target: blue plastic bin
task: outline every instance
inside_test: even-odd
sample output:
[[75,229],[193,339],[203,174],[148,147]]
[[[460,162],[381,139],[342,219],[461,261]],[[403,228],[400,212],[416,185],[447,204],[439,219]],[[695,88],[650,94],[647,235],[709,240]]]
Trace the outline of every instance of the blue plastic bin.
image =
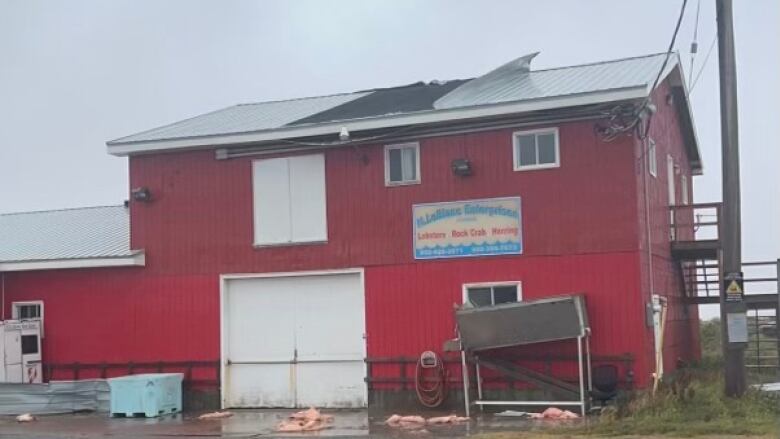
[[138,416],[155,417],[165,414],[176,413],[180,412],[182,407],[182,387],[183,373],[154,373],[148,374],[131,375],[108,379],[110,390],[110,416],[134,417]]

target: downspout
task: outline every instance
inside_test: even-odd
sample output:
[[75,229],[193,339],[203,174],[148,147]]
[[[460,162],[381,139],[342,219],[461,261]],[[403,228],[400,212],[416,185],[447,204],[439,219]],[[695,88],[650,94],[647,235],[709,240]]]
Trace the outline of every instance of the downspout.
[[[653,298],[655,296],[652,245],[652,235],[648,181],[648,166],[649,136],[645,136],[641,139],[642,151],[640,151],[641,162],[641,169],[643,185],[643,192],[645,216],[645,229],[647,248],[647,255],[648,259],[647,263],[649,282],[649,301],[644,303],[650,303],[653,308],[653,313],[655,313]],[[653,374],[655,384],[660,380],[662,364],[659,367],[660,362],[656,348],[656,340],[654,340],[653,348],[655,361],[654,360],[655,369]],[[655,328],[655,320],[653,320],[653,328]],[[655,329],[653,331],[654,338],[656,336]],[[641,130],[644,131],[644,127],[639,126]]]
[[5,274],[2,272],[0,272],[0,299],[1,303],[0,308],[0,321],[5,321]]
[[644,158],[641,162],[642,166],[643,192],[645,212],[645,230],[647,246],[648,265],[649,275],[649,284],[650,298],[652,298],[655,292],[654,287],[652,249],[651,221],[649,197],[647,172],[646,168],[648,164],[647,161],[647,152],[649,148],[649,138],[645,137],[642,141],[642,146],[643,150],[640,155]]

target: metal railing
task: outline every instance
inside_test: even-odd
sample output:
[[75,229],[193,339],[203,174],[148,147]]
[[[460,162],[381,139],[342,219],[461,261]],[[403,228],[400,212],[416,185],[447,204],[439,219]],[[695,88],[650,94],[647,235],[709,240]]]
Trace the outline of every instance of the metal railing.
[[[688,297],[713,298],[719,297],[722,282],[719,263],[715,260],[704,260],[702,261],[695,261],[683,266],[683,276],[686,286]],[[774,261],[765,261],[743,262],[743,267],[745,291],[745,296],[776,295],[780,292],[780,285],[777,281],[780,277],[780,260]]]
[[780,333],[778,333],[778,309],[772,310],[751,309],[748,313],[748,331],[749,339],[745,352],[745,362],[752,382],[763,383],[780,379]]
[[156,372],[157,373],[177,372],[185,374],[183,382],[185,386],[219,386],[220,380],[220,363],[217,359],[210,361],[172,361],[107,363],[109,362],[93,363],[44,363],[43,369],[45,382],[52,380],[74,380],[99,378],[104,379],[117,376]]
[[720,224],[722,203],[716,202],[711,203],[702,203],[670,206],[670,239],[673,241],[687,241],[718,240],[720,236]]

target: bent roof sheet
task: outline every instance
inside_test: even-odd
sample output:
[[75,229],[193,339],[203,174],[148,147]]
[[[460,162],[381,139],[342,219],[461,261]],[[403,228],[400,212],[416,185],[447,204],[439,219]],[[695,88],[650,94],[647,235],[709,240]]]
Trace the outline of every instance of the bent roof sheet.
[[72,259],[105,258],[129,256],[135,254],[130,250],[129,228],[129,211],[123,206],[103,206],[96,207],[20,213],[0,214],[0,262],[16,262]]
[[[566,67],[534,71],[527,68],[532,56],[523,57],[476,79],[414,84],[407,86],[370,90],[354,93],[234,106],[108,142],[109,146],[170,140],[269,131],[294,126],[381,117],[391,115],[416,113],[503,103],[545,99],[637,87],[650,87],[666,57],[665,53]],[[665,75],[677,64],[677,55],[670,57]],[[503,68],[512,63],[518,64],[522,69]],[[528,61],[525,65],[517,61]]]
[[[464,84],[436,102],[435,108],[440,109],[484,105],[580,94],[645,86],[651,86],[663,64],[666,53],[635,58],[535,71],[522,71],[523,65],[516,65],[515,69],[507,68],[527,57],[522,57],[483,76]],[[666,73],[674,66],[676,57],[671,57],[666,69]]]

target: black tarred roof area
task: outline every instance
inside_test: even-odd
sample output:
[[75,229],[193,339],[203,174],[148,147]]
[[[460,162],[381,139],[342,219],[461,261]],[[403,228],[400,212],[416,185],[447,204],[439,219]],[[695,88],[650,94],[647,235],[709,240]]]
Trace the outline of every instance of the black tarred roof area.
[[426,83],[420,82],[405,86],[373,90],[370,94],[354,100],[292,122],[285,126],[292,126],[306,124],[319,123],[342,120],[357,119],[397,113],[406,113],[433,109],[433,103],[440,98],[468,80],[453,80],[442,83]]

